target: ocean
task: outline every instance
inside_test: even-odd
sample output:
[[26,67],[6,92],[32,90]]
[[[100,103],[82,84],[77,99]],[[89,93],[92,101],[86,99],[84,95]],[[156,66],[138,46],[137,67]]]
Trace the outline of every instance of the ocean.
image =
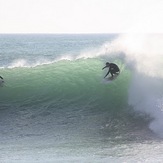
[[[135,162],[144,163],[161,163],[163,159],[163,51],[163,35],[155,34],[0,34],[0,74],[4,79],[4,83],[0,82],[0,163],[74,163],[78,162],[85,163],[131,163]],[[112,62],[117,64],[121,70],[120,74],[114,81],[108,82],[104,77],[107,72],[107,69],[102,70],[106,62]]]

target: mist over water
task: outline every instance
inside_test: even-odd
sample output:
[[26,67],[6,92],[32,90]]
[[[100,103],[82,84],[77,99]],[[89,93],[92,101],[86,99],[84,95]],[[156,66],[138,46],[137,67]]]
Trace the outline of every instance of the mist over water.
[[143,112],[150,116],[153,119],[149,126],[150,129],[163,138],[163,121],[162,123],[163,115],[163,72],[163,35],[148,34],[144,35],[140,34],[136,35],[130,34],[121,36],[116,40],[112,42],[110,46],[112,46],[112,51],[121,54],[125,57],[123,59],[127,67],[131,70],[132,74],[132,79],[130,85],[129,94],[129,98],[128,102],[135,110],[139,112]]

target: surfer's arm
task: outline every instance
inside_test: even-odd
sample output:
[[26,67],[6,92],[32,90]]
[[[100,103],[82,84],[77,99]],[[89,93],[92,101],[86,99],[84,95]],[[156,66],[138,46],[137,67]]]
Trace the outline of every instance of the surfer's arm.
[[108,66],[106,66],[102,68],[102,70],[106,68]]
[[2,80],[3,78],[0,76],[0,77]]

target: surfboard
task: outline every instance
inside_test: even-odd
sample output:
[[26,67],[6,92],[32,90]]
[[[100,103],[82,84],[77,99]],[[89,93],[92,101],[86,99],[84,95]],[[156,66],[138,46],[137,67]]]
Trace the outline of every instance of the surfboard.
[[120,74],[115,74],[113,77],[111,76],[104,79],[105,81],[105,83],[109,83],[114,81],[115,80],[116,80],[119,75]]

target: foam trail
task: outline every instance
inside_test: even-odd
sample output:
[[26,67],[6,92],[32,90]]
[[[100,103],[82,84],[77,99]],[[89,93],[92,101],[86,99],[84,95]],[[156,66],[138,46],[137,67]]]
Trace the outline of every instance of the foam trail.
[[55,60],[51,61],[50,61],[46,59],[41,59],[37,61],[32,63],[29,61],[25,59],[16,59],[18,60],[14,60],[11,64],[10,63],[8,67],[7,65],[7,68],[11,68],[12,70],[12,68],[25,67],[35,67],[41,65],[50,64],[55,62]]
[[14,61],[11,63],[12,64],[8,66],[8,68],[12,68],[21,67],[28,67],[28,64],[26,60],[24,59],[19,59]]
[[123,35],[116,40],[111,43],[110,47],[111,47],[110,51],[115,54],[123,54],[124,60],[126,64],[132,71],[133,75],[129,91],[129,98],[128,103],[133,106],[136,111],[143,112],[149,115],[154,120],[150,123],[149,128],[156,133],[161,137],[163,137],[163,88],[162,84],[163,82],[163,35],[153,35],[155,34],[147,35],[134,35],[128,34],[130,35]]

